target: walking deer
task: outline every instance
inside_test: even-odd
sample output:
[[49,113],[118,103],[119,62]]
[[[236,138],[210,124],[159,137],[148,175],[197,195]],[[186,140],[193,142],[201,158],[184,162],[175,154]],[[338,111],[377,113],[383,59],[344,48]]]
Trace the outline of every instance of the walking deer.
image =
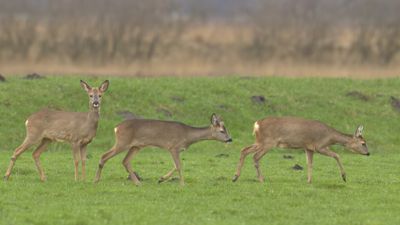
[[140,184],[139,178],[132,168],[131,163],[133,156],[146,146],[153,146],[168,150],[172,156],[174,163],[174,168],[159,179],[159,183],[163,182],[170,178],[176,170],[179,175],[181,185],[184,185],[184,179],[181,171],[180,152],[186,149],[192,144],[202,140],[216,140],[224,142],[231,142],[232,140],[227,131],[221,118],[214,114],[211,117],[211,125],[207,127],[192,127],[179,122],[166,121],[142,119],[133,119],[124,121],[114,129],[116,142],[114,146],[101,157],[96,175],[95,182],[100,181],[101,172],[104,165],[108,160],[123,151],[129,150],[122,163],[129,175],[129,177],[136,185]]
[[78,167],[79,161],[81,161],[82,171],[82,178],[85,179],[86,146],[92,141],[96,134],[100,112],[100,106],[102,94],[106,91],[109,85],[109,81],[107,80],[103,82],[99,88],[92,88],[85,82],[81,80],[80,83],[82,87],[87,93],[89,97],[89,112],[73,112],[55,111],[47,109],[44,109],[31,115],[25,122],[26,128],[26,135],[25,139],[21,145],[15,149],[8,168],[4,178],[6,181],[10,176],[13,168],[18,157],[31,146],[37,143],[40,143],[36,149],[32,154],[41,180],[45,182],[46,178],[44,172],[40,164],[40,156],[46,149],[49,143],[53,141],[64,141],[69,142],[72,146],[75,170],[75,180],[78,180]]
[[263,183],[264,179],[261,173],[259,166],[260,159],[272,148],[276,147],[283,148],[304,149],[306,153],[308,172],[308,183],[311,183],[312,177],[312,172],[313,154],[316,152],[333,158],[337,161],[341,174],[342,178],[346,183],[346,175],[338,154],[330,150],[329,146],[337,144],[342,145],[351,151],[357,153],[364,155],[369,156],[368,148],[365,140],[362,136],[363,125],[358,127],[353,135],[344,134],[321,122],[317,121],[291,117],[270,117],[255,122],[253,133],[256,139],[254,144],[242,149],[240,159],[236,173],[233,179],[233,183],[239,178],[244,161],[247,155],[251,153],[255,153],[253,159],[259,181]]

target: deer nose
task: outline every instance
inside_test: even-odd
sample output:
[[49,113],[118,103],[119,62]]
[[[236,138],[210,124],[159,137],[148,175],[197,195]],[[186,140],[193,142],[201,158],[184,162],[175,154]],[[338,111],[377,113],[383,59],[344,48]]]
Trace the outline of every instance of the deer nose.
[[96,107],[100,106],[99,105],[99,103],[100,102],[97,101],[93,102],[93,106]]
[[367,154],[366,152],[366,156],[369,156],[370,155],[369,151]]
[[230,138],[225,142],[232,142],[233,141],[232,138]]

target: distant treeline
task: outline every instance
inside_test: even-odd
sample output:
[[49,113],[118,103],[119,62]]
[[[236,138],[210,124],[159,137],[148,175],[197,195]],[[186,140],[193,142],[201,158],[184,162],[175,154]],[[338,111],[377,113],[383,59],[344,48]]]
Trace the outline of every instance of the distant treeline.
[[267,0],[206,0],[202,1],[194,0],[68,0],[0,0],[0,63],[48,63],[80,65],[144,65],[162,63],[177,66],[225,64],[229,65],[246,64],[257,65],[272,62],[285,62],[306,64],[365,65],[387,66],[400,64],[400,1],[396,0]]

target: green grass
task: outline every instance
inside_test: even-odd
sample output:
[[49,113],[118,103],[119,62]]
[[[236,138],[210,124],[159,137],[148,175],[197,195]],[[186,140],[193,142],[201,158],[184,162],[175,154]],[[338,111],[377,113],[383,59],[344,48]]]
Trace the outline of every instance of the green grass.
[[[29,150],[18,159],[9,182],[0,182],[0,224],[267,224],[358,224],[362,225],[391,224],[400,224],[400,155],[398,147],[400,143],[400,115],[390,107],[389,96],[400,96],[400,79],[364,80],[307,78],[300,79],[286,78],[251,78],[229,77],[207,78],[128,78],[109,77],[111,86],[103,98],[101,117],[97,136],[88,148],[87,181],[75,182],[73,176],[73,162],[70,146],[64,143],[53,143],[41,157],[48,181],[41,183]],[[263,158],[261,166],[267,181],[263,184],[257,182],[251,157],[247,158],[241,177],[235,184],[230,181],[235,171],[241,148],[253,143],[252,128],[254,121],[269,115],[290,115],[318,119],[344,132],[353,133],[357,125],[364,124],[364,134],[372,155],[367,157],[351,153],[338,146],[333,149],[341,155],[348,179],[347,184],[342,181],[335,160],[321,155],[314,156],[313,184],[306,184],[306,171],[295,171],[290,168],[296,163],[305,166],[305,152],[293,150],[273,150]],[[182,188],[176,179],[157,185],[158,178],[172,168],[172,159],[167,151],[153,148],[144,149],[133,159],[133,166],[144,179],[142,187],[137,187],[125,179],[127,175],[121,163],[124,154],[117,155],[105,165],[101,182],[94,185],[93,180],[99,157],[114,144],[113,127],[123,119],[115,112],[128,110],[147,118],[176,120],[197,126],[209,125],[209,116],[214,112],[223,116],[226,125],[234,140],[230,145],[212,141],[197,143],[181,154],[186,185]],[[0,85],[0,172],[4,174],[13,151],[22,141],[25,135],[24,122],[30,114],[44,107],[49,107],[71,111],[87,111],[87,97],[79,84],[80,77],[50,77],[39,80],[25,80],[18,77],[13,77]],[[359,91],[370,97],[369,102],[346,96],[348,91]],[[249,98],[253,95],[264,95],[268,102],[263,105],[254,104]],[[98,85],[106,78],[86,77],[89,84]],[[157,108],[167,109],[173,114],[170,118]],[[295,159],[283,159],[284,154],[291,154]],[[172,97],[182,97],[184,101],[175,101]],[[216,157],[224,153],[226,157]]]

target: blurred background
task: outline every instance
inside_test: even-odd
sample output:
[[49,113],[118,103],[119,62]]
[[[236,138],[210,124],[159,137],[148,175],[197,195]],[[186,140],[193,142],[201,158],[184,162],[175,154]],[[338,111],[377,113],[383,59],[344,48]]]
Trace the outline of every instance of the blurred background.
[[135,76],[150,76],[237,75],[246,76],[257,75],[366,77],[383,77],[400,75],[400,0],[217,0],[36,0],[0,0],[0,74],[22,74],[34,72],[49,74],[108,74]]

